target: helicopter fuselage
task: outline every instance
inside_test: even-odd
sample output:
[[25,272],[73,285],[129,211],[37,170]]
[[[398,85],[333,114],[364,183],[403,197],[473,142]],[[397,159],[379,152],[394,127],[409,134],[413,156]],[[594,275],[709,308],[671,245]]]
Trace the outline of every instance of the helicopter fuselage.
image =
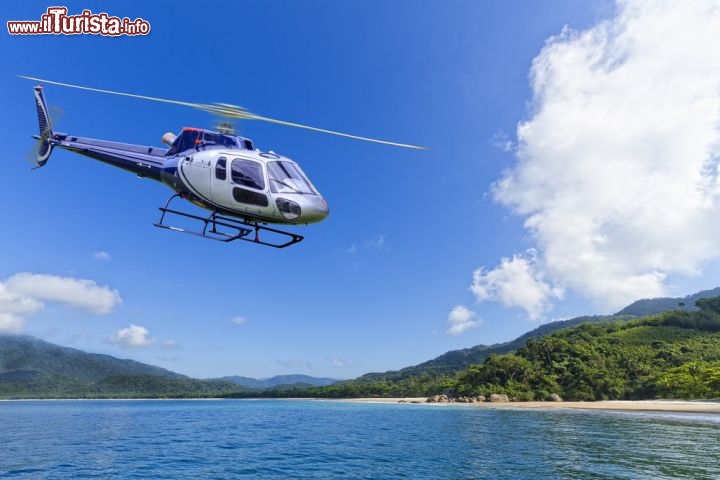
[[295,161],[272,152],[263,152],[253,149],[251,141],[242,137],[228,135],[201,129],[185,128],[168,149],[71,136],[63,133],[55,133],[46,141],[51,145],[77,153],[132,172],[139,176],[165,183],[186,200],[211,211],[256,222],[278,224],[309,224],[322,221],[329,212],[326,202]]

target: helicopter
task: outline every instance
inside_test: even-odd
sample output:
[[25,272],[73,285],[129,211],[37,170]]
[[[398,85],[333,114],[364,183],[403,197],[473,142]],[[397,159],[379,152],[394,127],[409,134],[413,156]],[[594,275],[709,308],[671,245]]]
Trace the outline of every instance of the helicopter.
[[[240,240],[277,248],[284,248],[299,242],[305,238],[298,234],[278,229],[274,225],[305,225],[320,222],[328,216],[329,208],[324,198],[295,161],[272,151],[260,151],[250,139],[236,134],[231,122],[222,122],[216,130],[185,126],[178,135],[168,132],[161,137],[166,147],[145,146],[76,136],[54,131],[42,83],[190,107],[209,112],[227,120],[257,120],[398,147],[420,149],[424,147],[358,136],[260,116],[238,106],[224,103],[206,104],[178,101],[76,85],[19,75],[23,78],[41,83],[33,87],[39,126],[39,135],[32,136],[38,143],[34,169],[45,166],[55,147],[77,153],[167,185],[175,192],[160,209],[160,220],[153,226],[225,242]],[[170,206],[178,197],[211,212],[208,216],[199,216]],[[170,224],[169,218],[180,217],[182,225],[195,224],[193,228]]]

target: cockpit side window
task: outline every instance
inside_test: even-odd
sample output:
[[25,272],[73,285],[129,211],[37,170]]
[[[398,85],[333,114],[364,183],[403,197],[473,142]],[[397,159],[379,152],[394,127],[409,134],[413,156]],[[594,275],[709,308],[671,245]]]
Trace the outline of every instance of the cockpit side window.
[[260,163],[254,161],[243,159],[233,159],[231,165],[231,178],[234,183],[240,185],[255,189],[261,190],[265,190],[265,182],[262,167]]
[[226,158],[224,157],[220,157],[217,161],[215,171],[216,178],[219,180],[224,180],[227,178],[226,167]]

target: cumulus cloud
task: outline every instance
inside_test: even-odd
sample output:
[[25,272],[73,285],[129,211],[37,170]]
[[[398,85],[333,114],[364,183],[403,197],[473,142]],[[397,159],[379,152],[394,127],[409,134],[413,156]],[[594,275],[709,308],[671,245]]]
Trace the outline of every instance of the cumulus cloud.
[[109,342],[126,348],[141,347],[146,347],[153,344],[157,341],[151,338],[148,329],[142,326],[130,324],[130,326],[117,331],[109,338]]
[[37,312],[43,309],[43,305],[41,302],[22,293],[15,291],[4,283],[0,283],[0,312],[9,315],[29,315]]
[[104,286],[99,286],[93,281],[89,280],[43,274],[19,273],[0,283],[0,331],[9,332],[16,332],[21,331],[28,316],[35,314],[42,310],[47,302],[54,302],[66,305],[95,314],[108,314],[122,301],[118,291]]
[[551,299],[562,298],[563,291],[560,287],[552,286],[543,279],[543,274],[537,263],[536,252],[531,249],[524,253],[515,255],[511,258],[502,258],[499,266],[490,270],[481,267],[475,270],[473,276],[473,282],[470,288],[478,301],[498,301],[509,307],[520,307],[526,311],[532,321],[541,319],[543,314],[550,306]]
[[[505,259],[495,271],[476,270],[472,289],[480,300],[495,299],[525,308],[530,316],[538,316],[557,295],[550,283],[563,286],[611,310],[638,298],[664,295],[668,276],[698,275],[706,265],[720,257],[720,187],[718,163],[720,156],[720,35],[720,8],[715,1],[659,2],[619,0],[616,15],[583,32],[567,29],[548,41],[532,65],[533,114],[517,128],[516,164],[492,187],[493,198],[525,219],[525,228],[532,234],[539,258],[531,265],[521,256]],[[503,296],[503,285],[517,282],[530,286],[527,292]]]
[[21,331],[25,323],[24,317],[38,312],[44,308],[42,303],[34,299],[7,289],[4,283],[0,283],[0,332],[4,332],[15,333]]
[[19,273],[9,278],[5,283],[5,288],[10,291],[37,301],[53,301],[67,304],[76,308],[95,314],[106,314],[111,312],[115,307],[121,303],[121,298],[118,291],[102,286],[91,280],[82,279],[44,274]]
[[459,335],[471,328],[477,327],[480,323],[477,319],[475,321],[476,313],[463,306],[459,305],[452,309],[448,316],[448,321],[450,325],[446,332],[447,334],[455,336]]
[[23,318],[16,315],[5,313],[0,312],[0,332],[11,333],[15,333],[19,332],[23,329],[25,321]]

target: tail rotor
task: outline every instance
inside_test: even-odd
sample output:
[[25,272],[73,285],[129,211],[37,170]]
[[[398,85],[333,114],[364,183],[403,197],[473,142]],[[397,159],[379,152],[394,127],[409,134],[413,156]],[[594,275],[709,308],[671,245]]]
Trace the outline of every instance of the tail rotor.
[[[38,118],[39,134],[32,137],[39,141],[28,155],[28,159],[31,163],[35,164],[35,168],[40,168],[46,164],[52,152],[54,145],[51,141],[54,134],[52,121],[48,107],[44,96],[43,89],[41,85],[34,86],[34,95]],[[55,115],[57,119],[59,115]]]

